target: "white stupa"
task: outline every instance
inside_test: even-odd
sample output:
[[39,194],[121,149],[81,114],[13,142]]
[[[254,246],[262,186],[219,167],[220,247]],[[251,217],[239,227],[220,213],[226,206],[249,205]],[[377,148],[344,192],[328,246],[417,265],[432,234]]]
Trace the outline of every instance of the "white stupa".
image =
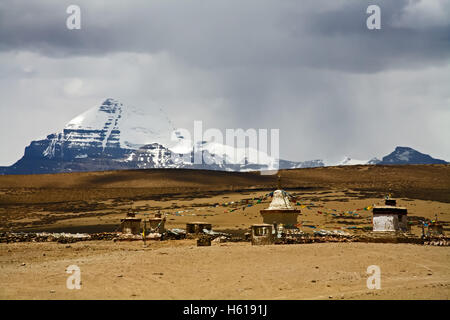
[[266,210],[292,210],[295,209],[291,206],[290,201],[286,193],[282,190],[275,190],[273,193],[273,198],[269,206]]
[[264,223],[274,225],[276,231],[278,225],[282,223],[284,227],[294,227],[297,223],[297,217],[301,211],[296,209],[290,204],[290,200],[288,195],[285,191],[281,189],[280,182],[280,176],[278,176],[278,189],[273,192],[273,198],[268,208],[260,211],[261,216],[262,215]]

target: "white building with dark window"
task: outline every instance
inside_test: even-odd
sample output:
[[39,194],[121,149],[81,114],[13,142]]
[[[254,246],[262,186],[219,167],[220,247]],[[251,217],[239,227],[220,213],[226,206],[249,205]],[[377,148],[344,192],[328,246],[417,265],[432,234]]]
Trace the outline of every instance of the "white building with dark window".
[[409,230],[408,226],[407,213],[407,209],[404,207],[397,207],[395,199],[391,199],[387,198],[384,206],[374,206],[373,211],[373,231],[386,232],[395,232],[399,231],[406,232]]

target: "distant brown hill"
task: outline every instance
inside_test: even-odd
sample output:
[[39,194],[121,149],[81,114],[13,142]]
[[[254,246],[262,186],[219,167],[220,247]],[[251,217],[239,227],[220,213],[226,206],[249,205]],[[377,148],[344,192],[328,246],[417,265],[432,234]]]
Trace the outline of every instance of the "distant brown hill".
[[[127,198],[150,198],[157,195],[168,194],[194,194],[198,192],[220,192],[233,190],[274,189],[277,185],[277,175],[262,175],[258,172],[245,173],[186,169],[150,169],[146,170],[135,170],[27,175],[0,176],[0,204],[70,201],[75,200]],[[282,187],[286,189],[318,189],[325,188],[350,189],[384,193],[392,191],[396,197],[406,197],[450,202],[450,165],[359,165],[355,166],[324,167],[282,170]]]

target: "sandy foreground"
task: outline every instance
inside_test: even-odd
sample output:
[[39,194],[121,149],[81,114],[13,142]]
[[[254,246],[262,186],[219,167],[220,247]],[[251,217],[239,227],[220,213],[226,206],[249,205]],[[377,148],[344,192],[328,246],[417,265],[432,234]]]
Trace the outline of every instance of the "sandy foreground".
[[[332,243],[292,245],[252,246],[248,243],[215,243],[210,247],[196,247],[194,240],[178,240],[180,241],[150,242],[145,248],[142,242],[113,243],[108,241],[82,242],[72,244],[36,243],[0,244],[0,280],[2,284],[0,291],[0,299],[450,299],[450,248],[400,244]],[[67,277],[66,268],[73,263],[81,268],[81,289],[68,290],[66,286]],[[381,269],[381,290],[368,289],[366,283],[369,276],[366,272],[369,265],[378,265]]]
[[[142,242],[116,242],[104,240],[61,244],[54,242],[0,243],[0,299],[450,299],[450,247],[441,247],[406,244],[356,243],[323,243],[288,245],[254,246],[247,242],[213,243],[212,247],[197,247],[195,240],[149,241],[146,248]],[[242,236],[252,224],[263,222],[259,211],[268,207],[272,198],[263,196],[276,188],[276,176],[261,176],[251,173],[233,173],[186,170],[137,170],[131,171],[19,176],[0,176],[0,232],[100,232],[117,230],[121,220],[131,209],[140,218],[147,219],[159,211],[167,216],[166,228],[184,228],[187,222],[199,221],[211,223],[214,230]],[[316,230],[338,230],[354,234],[366,233],[372,226],[372,212],[363,208],[381,203],[388,190],[393,192],[397,205],[407,207],[412,234],[421,236],[421,221],[438,218],[448,236],[450,221],[450,166],[358,166],[303,169],[283,171],[283,187],[298,198],[296,207],[302,211],[298,219],[302,231],[312,233]],[[81,290],[68,290],[66,267],[76,264],[81,270]],[[367,268],[372,265],[381,267],[381,290],[367,289]]]

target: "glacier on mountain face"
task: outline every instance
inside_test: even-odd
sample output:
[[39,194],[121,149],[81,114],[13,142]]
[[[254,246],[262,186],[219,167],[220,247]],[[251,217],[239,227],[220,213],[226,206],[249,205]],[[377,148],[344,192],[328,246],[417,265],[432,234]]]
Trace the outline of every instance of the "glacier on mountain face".
[[[121,103],[114,99],[106,99],[100,107],[93,107],[70,121],[64,129],[70,134],[78,132],[83,142],[92,142],[100,139],[102,143],[103,149],[110,143],[117,143],[122,148],[136,149],[147,144],[158,143],[165,145],[169,145],[173,142],[170,140],[171,134],[174,129],[166,115],[163,113],[162,109],[154,105],[150,106],[151,113],[142,109],[134,107],[126,107]],[[74,142],[79,141],[76,134],[67,136],[67,139]],[[92,136],[89,136],[89,132],[96,133]]]
[[[196,164],[196,159],[199,159],[209,165],[215,164],[220,165],[246,166],[247,165],[264,165],[267,170],[276,170],[278,167],[277,159],[268,155],[267,153],[249,147],[245,148],[241,148],[235,147],[225,144],[218,143],[213,141],[200,141],[195,143],[186,139],[180,142],[169,150],[183,154],[193,152],[194,164]],[[181,144],[184,147],[180,147]]]
[[411,155],[411,151],[409,150],[400,150],[402,151],[397,151],[395,154],[395,158],[391,158],[390,160],[391,162],[395,160],[399,161],[403,161],[405,162],[410,160]]

